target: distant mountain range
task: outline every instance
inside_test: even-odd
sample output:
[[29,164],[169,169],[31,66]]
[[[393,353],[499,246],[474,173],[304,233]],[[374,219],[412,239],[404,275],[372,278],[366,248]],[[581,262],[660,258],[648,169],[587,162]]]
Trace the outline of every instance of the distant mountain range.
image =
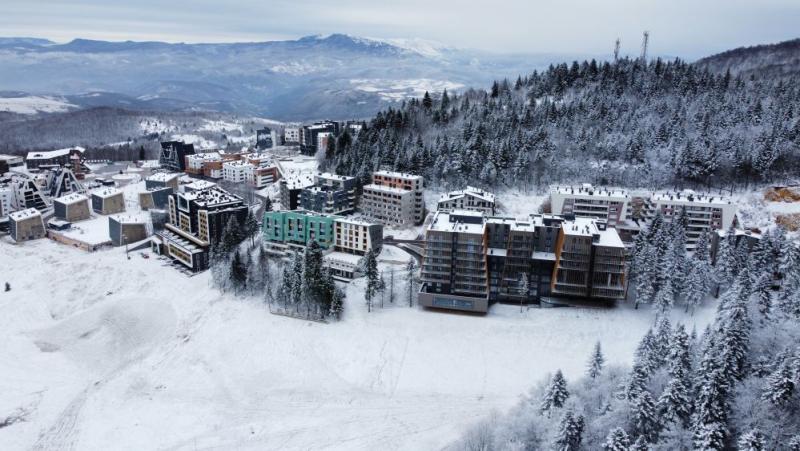
[[12,98],[15,91],[51,98],[77,108],[99,106],[157,110],[178,109],[212,110],[264,116],[284,120],[307,120],[319,118],[366,118],[389,104],[411,97],[419,97],[426,91],[455,90],[471,86],[484,86],[498,78],[513,78],[553,64],[589,55],[545,55],[495,54],[454,48],[422,40],[379,40],[334,34],[327,36],[312,36],[287,41],[211,44],[176,44],[160,42],[113,42],[79,39],[63,44],[36,38],[0,38],[0,90],[6,90],[0,97]]

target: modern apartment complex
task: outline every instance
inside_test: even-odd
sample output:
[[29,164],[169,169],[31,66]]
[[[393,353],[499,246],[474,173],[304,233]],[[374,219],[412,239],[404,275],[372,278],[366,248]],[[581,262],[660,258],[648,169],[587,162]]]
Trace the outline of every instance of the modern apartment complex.
[[614,227],[626,221],[630,203],[630,194],[624,190],[614,189],[596,188],[589,184],[578,186],[553,186],[550,191],[551,213],[557,215],[573,215],[578,217],[605,219],[609,227]]
[[301,251],[312,241],[316,241],[325,252],[323,263],[335,277],[346,280],[351,279],[358,273],[361,257],[370,250],[379,251],[382,245],[383,226],[339,216],[320,214],[304,211],[276,211],[265,213],[262,228],[266,251],[274,257],[287,258],[295,252]]
[[298,206],[305,210],[328,214],[345,214],[353,212],[356,206],[356,196],[357,182],[354,177],[344,176],[328,173],[320,173],[314,176],[314,186],[302,189],[299,195]]
[[28,170],[36,170],[49,167],[66,166],[71,164],[74,156],[81,162],[84,157],[85,149],[82,147],[74,147],[48,151],[43,151],[29,152],[25,159],[25,163]]
[[469,186],[463,190],[453,191],[442,195],[437,204],[437,211],[449,212],[456,210],[464,210],[481,212],[488,216],[494,215],[495,211],[495,195],[474,187]]
[[231,216],[236,216],[240,224],[244,223],[248,209],[241,198],[216,186],[201,190],[171,194],[168,201],[168,221],[164,230],[153,236],[152,247],[155,253],[167,256],[194,271],[208,269],[208,256],[210,246],[218,241]]
[[687,250],[693,250],[697,241],[701,235],[715,232],[721,230],[727,230],[731,227],[736,225],[736,207],[731,201],[721,197],[698,194],[691,191],[671,192],[654,193],[649,197],[648,210],[650,218],[659,211],[666,221],[670,222],[680,214],[681,210],[685,211],[688,221],[686,236]]
[[617,189],[596,188],[588,184],[578,186],[553,186],[550,192],[551,210],[553,214],[606,220],[609,227],[617,228],[621,236],[627,241],[632,241],[633,236],[653,218],[659,211],[668,222],[685,210],[689,220],[687,232],[687,249],[691,250],[701,234],[727,229],[736,223],[736,206],[723,197],[700,194],[687,190],[680,192],[633,192]]
[[223,177],[223,159],[219,152],[206,152],[208,153],[203,153],[188,155],[185,157],[186,173],[194,175],[202,175],[211,178],[218,179]]
[[458,210],[453,212],[437,212],[426,232],[426,248],[421,272],[422,284],[418,298],[420,305],[428,307],[481,312],[486,312],[490,303],[498,301],[529,303],[552,297],[573,297],[612,300],[623,299],[625,295],[625,249],[616,231],[606,227],[604,221],[588,219],[571,220],[551,215],[532,215],[526,220],[496,217],[485,218],[480,212]]
[[405,226],[423,223],[424,218],[423,180],[421,176],[389,171],[378,171],[373,174],[372,183],[364,186],[360,206],[361,212],[368,220],[392,226]]
[[281,179],[279,184],[281,207],[285,210],[296,210],[299,206],[299,199],[301,191],[307,188],[314,186],[314,177],[308,173],[288,173]]

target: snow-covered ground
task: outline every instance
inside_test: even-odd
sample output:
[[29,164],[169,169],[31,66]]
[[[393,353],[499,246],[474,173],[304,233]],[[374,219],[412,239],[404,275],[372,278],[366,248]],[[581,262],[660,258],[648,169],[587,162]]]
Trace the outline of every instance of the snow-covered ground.
[[2,111],[28,115],[33,115],[41,112],[46,113],[59,113],[78,108],[77,105],[71,104],[62,98],[46,96],[27,96],[23,97],[0,97],[0,113]]
[[[601,340],[610,364],[629,362],[639,338],[652,322],[650,311],[624,305],[614,309],[532,309],[522,312],[515,306],[494,306],[487,316],[441,313],[406,307],[404,292],[399,286],[396,304],[367,314],[361,296],[363,280],[348,285],[346,312],[341,323],[321,324],[271,315],[258,300],[235,300],[209,288],[209,273],[189,278],[152,257],[144,260],[137,251],[128,261],[122,248],[86,253],[45,239],[14,246],[5,238],[0,241],[0,283],[10,281],[12,290],[0,294],[0,421],[15,414],[23,420],[0,429],[0,449],[131,449],[438,449],[453,440],[469,424],[497,409],[505,409],[516,403],[522,393],[549,372],[561,367],[569,379],[578,378],[595,340]],[[701,329],[714,312],[710,306],[690,318],[677,309],[673,319]]]
[[351,85],[357,90],[367,93],[377,93],[384,100],[398,102],[411,98],[418,98],[423,96],[425,92],[441,92],[446,89],[452,92],[464,87],[464,85],[460,83],[444,80],[438,80],[422,78],[423,79],[354,79],[350,80]]

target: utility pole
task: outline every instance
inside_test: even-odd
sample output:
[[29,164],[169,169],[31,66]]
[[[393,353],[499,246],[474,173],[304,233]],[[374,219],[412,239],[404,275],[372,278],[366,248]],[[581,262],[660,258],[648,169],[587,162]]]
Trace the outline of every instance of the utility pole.
[[619,37],[615,40],[614,53],[613,52],[614,57],[614,61],[617,62],[619,58],[619,54],[621,41]]
[[643,32],[643,37],[641,55],[641,60],[645,65],[647,62],[647,55],[649,36],[649,31],[644,30],[646,31]]

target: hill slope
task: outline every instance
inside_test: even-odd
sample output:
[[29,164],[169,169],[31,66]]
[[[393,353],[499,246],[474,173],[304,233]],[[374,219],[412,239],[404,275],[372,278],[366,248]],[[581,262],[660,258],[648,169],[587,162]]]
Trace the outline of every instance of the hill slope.
[[800,38],[775,44],[761,45],[749,47],[741,47],[704,58],[694,63],[699,67],[721,74],[729,70],[732,74],[751,75],[774,78],[779,77],[792,77],[800,75]]

